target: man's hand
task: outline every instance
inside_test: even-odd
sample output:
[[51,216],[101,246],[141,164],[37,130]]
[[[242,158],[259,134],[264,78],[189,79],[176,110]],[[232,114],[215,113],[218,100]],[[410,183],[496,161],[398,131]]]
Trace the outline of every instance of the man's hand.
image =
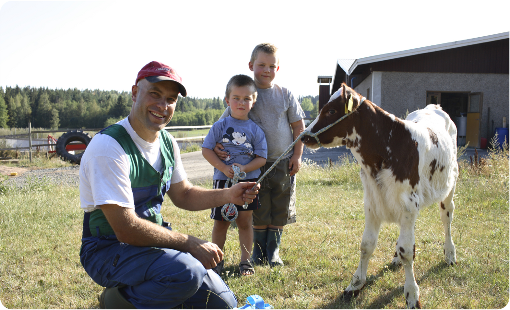
[[213,151],[214,151],[217,156],[222,160],[226,160],[228,154],[224,149],[223,145],[219,143],[216,143],[216,145]]
[[252,189],[256,184],[256,182],[240,182],[228,189],[231,198],[228,200],[237,205],[244,205],[244,203],[250,204],[256,197],[260,188],[260,184],[258,184],[254,191]]
[[114,231],[119,241],[135,246],[150,246],[175,249],[183,252],[187,252],[200,261],[206,269],[214,268],[223,258],[223,252],[216,244],[202,240],[193,236],[187,235],[170,230],[146,220],[139,218],[134,211],[134,209],[121,207],[116,205],[102,205],[101,208]]
[[215,267],[223,258],[223,253],[219,247],[215,243],[205,241],[192,236],[188,236],[189,246],[189,253],[195,258],[201,262],[203,266],[207,269],[211,269]]

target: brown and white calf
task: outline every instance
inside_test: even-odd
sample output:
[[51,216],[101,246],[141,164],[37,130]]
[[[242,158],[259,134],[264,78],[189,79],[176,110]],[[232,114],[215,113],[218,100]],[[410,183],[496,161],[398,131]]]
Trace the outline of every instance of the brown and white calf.
[[[439,106],[429,105],[425,108],[409,114],[406,120],[399,119],[358,94],[344,84],[322,109],[319,116],[306,130],[314,133],[334,122],[346,114],[345,106],[351,97],[353,101],[353,112],[334,126],[317,136],[321,145],[328,148],[344,145],[349,148],[361,167],[360,174],[364,189],[365,228],[360,248],[361,255],[359,265],[349,285],[344,292],[344,297],[356,296],[366,283],[368,262],[375,249],[381,224],[385,222],[395,223],[400,226],[400,234],[397,242],[393,263],[403,265],[405,272],[404,294],[408,308],[420,308],[419,289],[414,277],[413,263],[415,256],[415,222],[421,209],[438,201],[441,219],[443,223],[445,235],[444,254],[449,265],[456,263],[455,247],[451,237],[451,225],[453,217],[454,205],[453,199],[458,172],[456,140],[457,130],[450,118]],[[306,146],[313,149],[319,147],[314,137],[304,136],[303,140]]]

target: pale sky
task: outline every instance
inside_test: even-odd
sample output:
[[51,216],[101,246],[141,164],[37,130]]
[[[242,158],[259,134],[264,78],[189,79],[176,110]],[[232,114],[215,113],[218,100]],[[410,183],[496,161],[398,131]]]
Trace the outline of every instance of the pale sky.
[[317,75],[334,75],[337,59],[350,58],[354,59],[485,36],[509,31],[508,11],[500,0],[470,1],[373,1],[363,0],[341,1],[220,1],[171,1],[4,1],[0,0],[0,87],[46,87],[53,89],[66,89],[70,88],[130,91],[139,70],[148,62],[156,60],[173,67],[182,77],[189,96],[202,98],[223,97],[226,83],[235,74],[253,75],[248,67],[251,51],[258,43],[271,42],[280,48],[280,67],[274,83],[287,87],[297,96],[318,95]]

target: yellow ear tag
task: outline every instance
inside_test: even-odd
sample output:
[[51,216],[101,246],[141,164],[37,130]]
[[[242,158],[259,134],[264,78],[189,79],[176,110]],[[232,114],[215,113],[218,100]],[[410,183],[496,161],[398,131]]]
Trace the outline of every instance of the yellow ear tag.
[[350,112],[352,112],[353,104],[353,99],[351,94],[349,101],[348,100],[348,105],[347,110]]

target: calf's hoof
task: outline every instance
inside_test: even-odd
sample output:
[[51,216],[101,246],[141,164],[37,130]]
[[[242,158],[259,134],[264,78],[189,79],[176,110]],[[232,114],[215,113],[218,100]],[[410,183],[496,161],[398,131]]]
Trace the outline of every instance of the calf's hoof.
[[406,296],[406,308],[411,309],[421,309],[421,304],[419,298],[417,299],[413,298],[409,298],[409,293],[407,293]]
[[456,257],[455,252],[451,251],[447,252],[445,250],[445,256],[446,262],[449,266],[453,266],[457,264],[456,259]]
[[357,297],[362,289],[363,289],[364,285],[359,289],[355,290],[344,290],[343,294],[342,296],[344,301],[349,301],[353,298]]

